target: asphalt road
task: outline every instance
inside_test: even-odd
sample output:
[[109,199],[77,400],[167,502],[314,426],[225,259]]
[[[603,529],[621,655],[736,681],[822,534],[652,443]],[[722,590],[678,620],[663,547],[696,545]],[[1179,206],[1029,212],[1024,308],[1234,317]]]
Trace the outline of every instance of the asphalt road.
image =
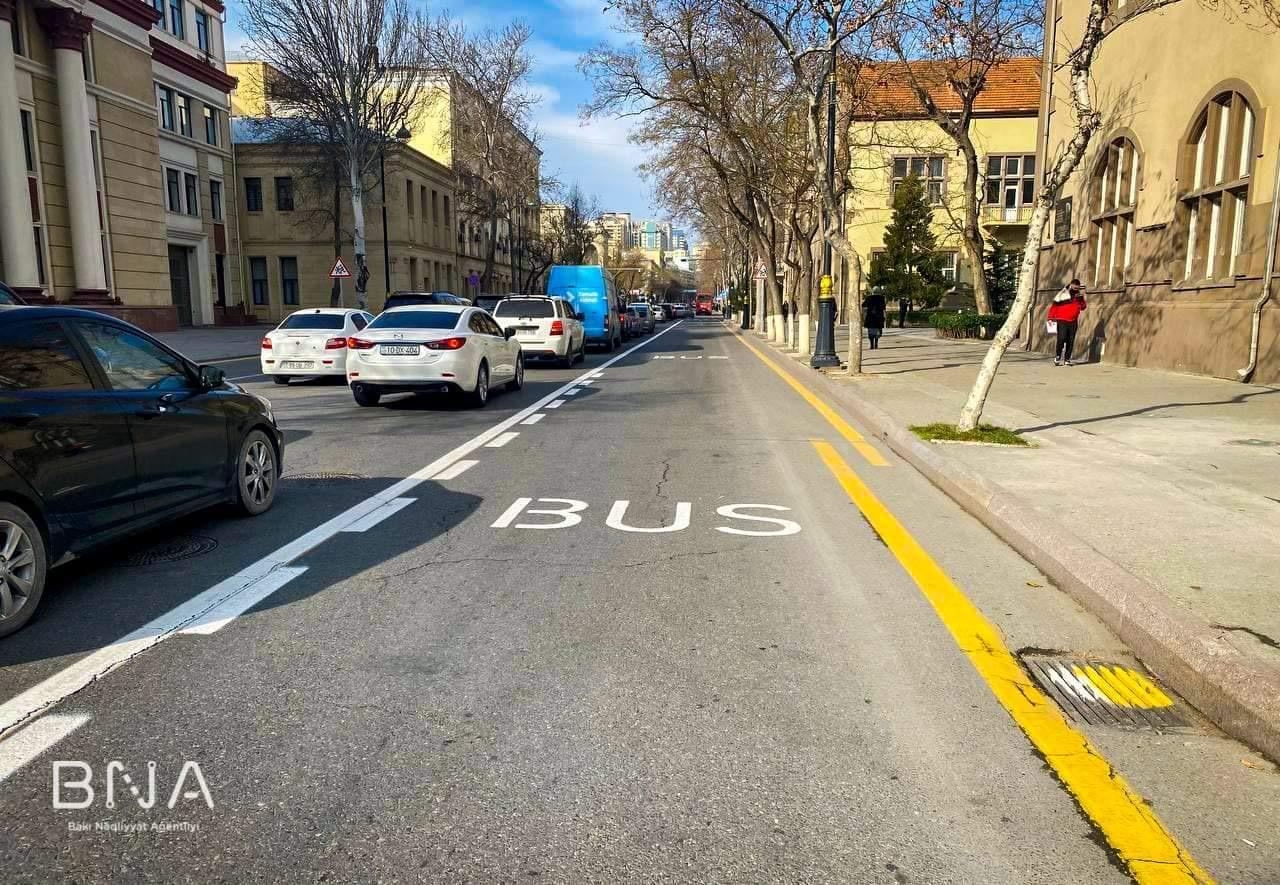
[[[38,620],[0,645],[0,713],[47,694],[58,701],[0,742],[0,855],[5,881],[362,881],[1122,883],[1130,870],[1106,845],[1107,821],[1090,818],[1045,765],[878,531],[835,479],[812,441],[825,440],[1014,648],[1058,649],[1123,661],[1127,650],[1033,569],[886,450],[861,451],[716,319],[674,324],[618,360],[593,354],[586,369],[531,371],[524,392],[500,394],[479,412],[427,397],[359,410],[340,384],[263,385],[253,359],[225,364],[230,376],[272,399],[288,440],[283,488],[275,509],[252,521],[213,512],[55,572]],[[1220,881],[1280,883],[1280,780],[1271,764],[1205,727],[1189,711],[1189,727],[1169,734],[1080,727],[1195,859]],[[150,645],[146,627],[213,588],[246,586],[263,597],[249,610],[223,607]],[[180,542],[211,549],[175,563],[129,564],[131,554]],[[147,794],[147,762],[155,761],[156,805],[144,809]],[[600,365],[600,376],[529,409]],[[77,668],[93,670],[78,691],[65,690]],[[114,808],[106,800],[110,761],[114,768]]]

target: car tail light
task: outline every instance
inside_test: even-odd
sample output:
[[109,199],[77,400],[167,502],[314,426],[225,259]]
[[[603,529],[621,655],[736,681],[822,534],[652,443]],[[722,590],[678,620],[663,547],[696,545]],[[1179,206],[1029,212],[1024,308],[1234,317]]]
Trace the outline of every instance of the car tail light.
[[551,325],[550,330],[550,335],[555,336],[564,335],[564,326],[562,320],[554,320]]
[[367,350],[374,347],[374,342],[353,337],[347,338],[347,347],[353,350]]
[[327,339],[324,346],[326,350],[335,349],[342,349],[347,347],[348,343],[346,337],[337,337]]
[[264,337],[261,342],[261,349],[273,349],[273,344],[272,340],[268,337]]
[[466,343],[467,339],[464,337],[452,337],[435,341],[426,342],[425,345],[428,349],[437,350],[457,350],[462,348]]

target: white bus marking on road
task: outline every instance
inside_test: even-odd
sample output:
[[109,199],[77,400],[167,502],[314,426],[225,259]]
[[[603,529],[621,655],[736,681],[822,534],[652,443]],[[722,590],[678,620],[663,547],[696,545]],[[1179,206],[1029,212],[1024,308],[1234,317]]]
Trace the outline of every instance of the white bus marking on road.
[[432,479],[436,481],[442,481],[455,479],[462,474],[479,463],[477,460],[460,460],[451,465],[433,476]]
[[509,431],[502,434],[485,444],[485,447],[500,448],[506,445],[521,434],[516,431]]
[[520,422],[521,425],[532,425],[536,424],[545,418],[547,414],[540,412],[529,416]]

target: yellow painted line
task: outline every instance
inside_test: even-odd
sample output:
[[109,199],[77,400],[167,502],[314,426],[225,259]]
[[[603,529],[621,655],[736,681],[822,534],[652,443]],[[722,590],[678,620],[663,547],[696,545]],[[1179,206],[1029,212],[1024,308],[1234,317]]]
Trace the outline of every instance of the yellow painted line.
[[1126,668],[1116,667],[1115,672],[1118,679],[1131,687],[1135,694],[1143,699],[1144,705],[1150,708],[1157,708],[1173,706],[1174,701],[1150,680],[1140,673]]
[[1124,697],[1111,686],[1107,682],[1092,666],[1080,667],[1076,666],[1071,669],[1078,678],[1085,680],[1104,695],[1108,701],[1117,706],[1124,707],[1132,706]]
[[1152,706],[1149,700],[1136,691],[1127,683],[1119,677],[1122,667],[1099,665],[1097,669],[1102,677],[1107,680],[1108,684],[1121,694],[1132,707],[1145,709]]
[[882,467],[890,466],[878,450],[821,399],[779,365],[750,343],[739,333],[735,333],[739,340],[767,366],[780,377],[807,402],[814,408],[873,466]]
[[888,509],[884,506],[829,442],[813,440],[818,455],[924,595],[976,671],[983,677],[992,693],[1046,761],[1085,814],[1097,827],[1140,885],[1206,884],[1213,881],[1168,831],[1150,807],[1125,782],[1084,734],[1074,729],[1062,713],[1029,678],[1004,643],[1001,634],[971,602]]

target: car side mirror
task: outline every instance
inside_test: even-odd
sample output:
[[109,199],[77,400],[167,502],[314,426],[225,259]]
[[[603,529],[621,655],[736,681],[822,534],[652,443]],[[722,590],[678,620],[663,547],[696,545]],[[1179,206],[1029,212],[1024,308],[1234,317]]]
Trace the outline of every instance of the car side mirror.
[[510,340],[516,333],[515,327],[504,327],[504,336],[506,340]]
[[586,317],[585,312],[578,312],[574,314],[576,320],[585,321]]
[[199,367],[199,385],[202,390],[211,390],[220,387],[225,381],[225,371],[217,367],[208,365],[203,365]]

